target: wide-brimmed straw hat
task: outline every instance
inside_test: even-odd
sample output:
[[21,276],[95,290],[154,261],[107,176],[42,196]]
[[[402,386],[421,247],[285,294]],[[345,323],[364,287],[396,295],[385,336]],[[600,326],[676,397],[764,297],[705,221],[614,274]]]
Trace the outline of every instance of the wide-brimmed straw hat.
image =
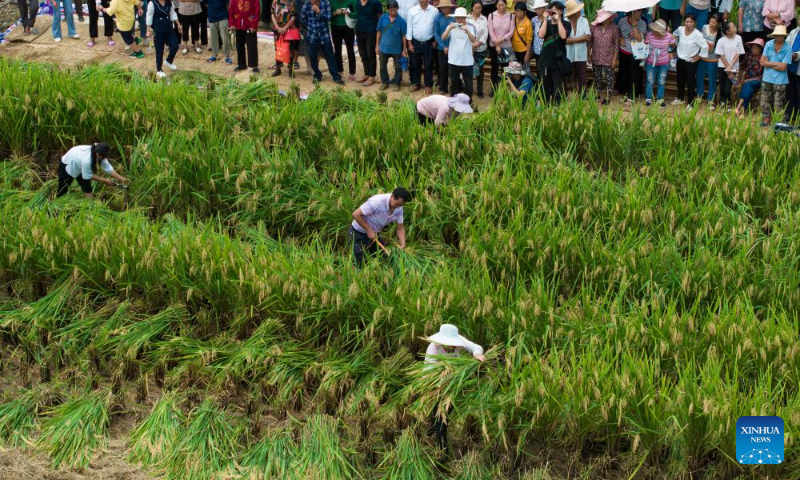
[[768,37],[773,38],[780,36],[786,37],[788,35],[786,27],[783,25],[777,25],[771,34],[768,35]]
[[654,22],[650,24],[650,28],[653,32],[658,34],[663,35],[665,34],[667,30],[667,26],[665,21],[663,19],[659,19]]
[[525,72],[522,66],[519,62],[510,62],[508,66],[503,69],[506,74],[517,75],[524,75]]
[[765,44],[764,40],[760,38],[757,38],[745,44],[746,45],[757,45],[761,47],[763,49],[765,45]]
[[457,18],[466,18],[468,15],[466,9],[462,7],[458,7],[453,14],[448,15],[448,17]]
[[598,25],[604,22],[608,19],[614,16],[614,13],[603,10],[605,9],[601,9],[596,12],[598,13],[597,14],[596,19],[591,23],[594,25]]
[[460,113],[472,113],[473,111],[470,105],[470,98],[466,94],[460,93],[450,98],[449,97],[448,102],[449,106],[455,110]]
[[581,11],[583,8],[583,4],[578,2],[575,0],[567,0],[566,5],[566,16],[570,16]]
[[440,345],[452,347],[465,347],[467,344],[467,340],[459,334],[458,329],[456,326],[449,324],[442,324],[439,332],[428,337],[428,341],[439,344]]
[[440,8],[447,7],[451,8],[456,7],[456,5],[451,3],[450,0],[440,0],[439,5],[436,6],[436,8]]

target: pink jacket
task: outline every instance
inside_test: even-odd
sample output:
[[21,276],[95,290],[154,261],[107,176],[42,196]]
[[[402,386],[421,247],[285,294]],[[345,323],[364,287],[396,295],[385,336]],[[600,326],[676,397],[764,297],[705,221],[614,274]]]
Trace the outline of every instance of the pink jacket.
[[779,12],[782,20],[782,25],[787,26],[795,16],[795,4],[794,0],[766,0],[763,7],[762,14],[765,18],[764,25],[770,29],[774,29],[775,26],[770,19],[765,16],[771,12]]
[[488,17],[488,27],[490,39],[490,46],[494,47],[498,45],[497,39],[503,39],[499,43],[500,46],[504,48],[510,48],[511,44],[510,40],[514,31],[514,15],[508,12],[505,17],[501,17],[494,12]]

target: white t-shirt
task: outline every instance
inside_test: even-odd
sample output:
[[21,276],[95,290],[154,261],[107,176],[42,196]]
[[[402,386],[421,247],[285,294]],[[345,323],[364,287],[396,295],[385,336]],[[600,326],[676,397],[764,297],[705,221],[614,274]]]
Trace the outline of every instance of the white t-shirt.
[[724,68],[725,66],[721,58],[723,57],[730,63],[732,72],[737,72],[739,68],[739,55],[745,54],[742,39],[738,34],[733,39],[726,36],[721,37],[717,42],[715,52],[720,58],[718,62],[718,67]]
[[477,35],[474,25],[466,24],[459,28],[455,28],[451,29],[449,36],[448,63],[457,66],[472,66],[474,63],[472,44],[467,34],[463,29],[469,29],[473,36]]
[[[66,165],[66,172],[74,178],[81,177],[86,180],[90,180],[94,174],[91,166],[92,162],[91,155],[91,145],[82,145],[71,148],[61,159],[62,163]],[[113,168],[107,159],[103,159],[99,163],[103,171],[107,173],[115,172]]]
[[708,46],[700,30],[694,29],[691,34],[686,34],[684,27],[680,27],[672,34],[676,37],[678,45],[677,50],[678,58],[682,60],[690,62],[693,57],[698,55],[705,56],[708,54]]
[[[570,62],[583,62],[587,61],[588,49],[588,42],[581,43],[571,44],[566,45],[566,49],[567,57]],[[575,29],[570,32],[569,38],[576,38],[591,34],[589,22],[585,17],[580,17],[577,22]]]

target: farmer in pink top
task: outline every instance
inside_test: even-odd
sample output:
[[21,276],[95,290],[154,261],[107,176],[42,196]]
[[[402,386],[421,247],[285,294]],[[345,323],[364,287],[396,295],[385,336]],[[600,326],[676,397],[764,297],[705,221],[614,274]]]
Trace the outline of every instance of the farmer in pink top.
[[420,125],[426,125],[433,123],[437,126],[441,126],[447,124],[452,117],[460,113],[468,114],[473,112],[469,98],[466,94],[460,93],[453,97],[449,97],[442,95],[432,95],[423,98],[418,101],[416,106]]

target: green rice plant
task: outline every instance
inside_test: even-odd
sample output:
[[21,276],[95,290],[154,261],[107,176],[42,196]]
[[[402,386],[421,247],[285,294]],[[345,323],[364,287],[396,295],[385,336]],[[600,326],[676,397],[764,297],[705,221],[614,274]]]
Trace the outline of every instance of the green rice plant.
[[401,434],[396,444],[386,455],[378,468],[383,471],[382,478],[388,480],[434,480],[438,478],[437,471],[437,464],[434,459],[419,442],[416,433],[406,429]]
[[185,306],[181,305],[174,305],[164,309],[152,316],[142,319],[131,319],[130,323],[121,327],[114,331],[97,346],[109,356],[116,355],[120,358],[130,361],[136,360],[149,347],[157,340],[169,333],[174,334],[188,316]]
[[350,479],[363,478],[359,472],[357,463],[353,459],[354,452],[343,445],[342,438],[339,433],[337,422],[334,418],[320,414],[315,414],[308,417],[302,429],[296,460],[296,467],[300,478],[311,480],[319,480],[335,478],[340,479]]
[[451,480],[499,480],[505,477],[498,471],[497,466],[493,468],[486,464],[491,462],[486,461],[487,459],[483,458],[475,451],[471,450],[461,459],[454,466],[454,474]]
[[219,409],[211,399],[207,399],[191,414],[187,426],[178,433],[171,447],[167,451],[160,466],[166,479],[185,480],[219,478],[232,462],[239,448],[238,430],[229,414]]
[[240,463],[241,471],[241,479],[246,480],[265,480],[275,478],[290,479],[301,478],[296,476],[294,465],[298,451],[297,445],[292,435],[290,427],[277,427],[267,431],[263,437],[246,451]]
[[31,436],[39,424],[38,416],[48,404],[53,401],[51,392],[41,388],[16,391],[13,395],[7,394],[3,396],[3,401],[0,405],[0,440],[6,445],[12,447],[22,447],[29,443]]
[[165,392],[153,406],[148,415],[140,424],[133,429],[130,435],[130,452],[128,456],[128,460],[148,466],[156,466],[163,462],[167,454],[173,447],[177,438],[184,427],[186,420],[180,408],[180,396],[175,392]]
[[84,469],[88,466],[95,453],[106,444],[106,437],[109,424],[108,408],[111,397],[109,390],[106,389],[75,397],[45,412],[50,417],[42,424],[42,433],[35,445],[50,457],[52,468],[57,469],[63,467]]

